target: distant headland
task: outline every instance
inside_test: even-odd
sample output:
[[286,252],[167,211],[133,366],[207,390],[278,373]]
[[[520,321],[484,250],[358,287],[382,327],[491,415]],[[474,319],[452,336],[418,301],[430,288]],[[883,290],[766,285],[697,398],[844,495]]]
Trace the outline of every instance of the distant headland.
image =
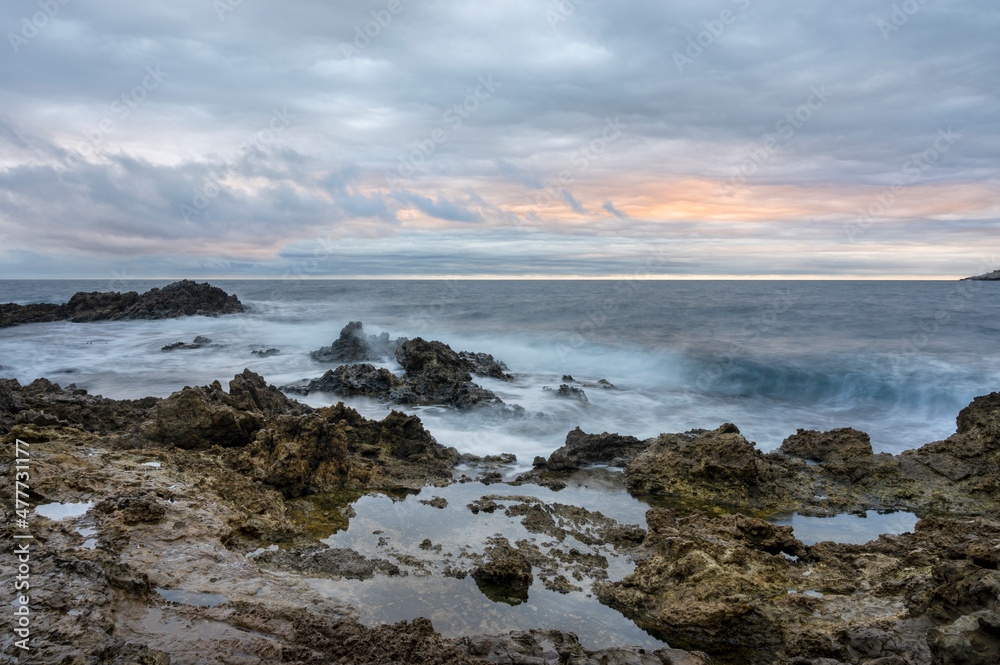
[[964,278],[960,281],[966,281],[970,280],[977,281],[1000,281],[1000,270],[995,270],[993,271],[982,275]]

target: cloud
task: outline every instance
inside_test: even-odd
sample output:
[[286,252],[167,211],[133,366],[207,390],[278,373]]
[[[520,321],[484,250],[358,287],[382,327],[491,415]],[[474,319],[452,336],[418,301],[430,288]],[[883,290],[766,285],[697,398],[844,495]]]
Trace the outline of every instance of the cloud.
[[[767,3],[728,0],[713,8],[697,1],[574,4],[575,11],[552,13],[558,5],[520,0],[491,5],[465,0],[404,1],[388,20],[385,1],[241,3],[222,15],[204,0],[181,0],[167,4],[98,0],[69,4],[17,50],[8,42],[0,55],[0,233],[7,256],[46,258],[54,274],[82,275],[112,260],[180,270],[283,270],[287,249],[330,237],[368,243],[373,261],[401,238],[427,237],[449,254],[427,252],[385,259],[418,274],[520,270],[533,274],[620,272],[641,257],[610,254],[611,241],[668,243],[684,256],[670,267],[685,274],[727,272],[716,257],[726,255],[749,275],[820,270],[826,274],[965,274],[970,253],[999,255],[997,195],[1000,191],[1000,69],[1000,8],[970,0],[924,4],[897,27],[891,8],[856,0]],[[540,247],[503,267],[479,249],[500,235],[526,238]],[[16,35],[31,5],[7,3],[0,8],[0,23]],[[860,216],[896,186],[895,200],[868,223]],[[417,164],[395,189],[385,179],[403,163]],[[934,148],[941,130],[959,137],[947,151]],[[749,239],[772,250],[767,261],[746,247]],[[565,253],[559,242],[590,244],[587,252]],[[625,129],[612,139],[605,131],[616,118]],[[939,251],[950,263],[928,262],[929,251]],[[732,10],[734,21],[719,24],[721,10]],[[25,263],[8,263],[3,271],[20,271]],[[482,80],[496,82],[484,96]]]

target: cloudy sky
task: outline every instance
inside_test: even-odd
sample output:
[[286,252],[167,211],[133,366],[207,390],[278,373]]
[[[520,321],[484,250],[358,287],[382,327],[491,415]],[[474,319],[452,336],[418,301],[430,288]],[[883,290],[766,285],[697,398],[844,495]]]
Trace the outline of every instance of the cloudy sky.
[[171,0],[4,0],[0,19],[0,278],[234,276],[708,276],[951,277],[1000,268],[1000,5],[972,0],[711,0],[601,2],[597,0],[357,0]]

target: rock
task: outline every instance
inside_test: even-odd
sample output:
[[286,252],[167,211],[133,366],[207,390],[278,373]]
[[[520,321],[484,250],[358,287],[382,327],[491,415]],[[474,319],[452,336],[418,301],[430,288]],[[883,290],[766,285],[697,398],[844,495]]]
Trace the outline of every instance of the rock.
[[341,548],[331,548],[324,546],[310,546],[305,548],[270,550],[261,553],[253,558],[257,564],[265,569],[299,573],[314,577],[342,578],[360,580],[372,579],[377,571],[392,576],[400,575],[401,571],[396,565],[381,559],[367,559],[354,550]]
[[391,358],[400,344],[404,342],[406,338],[390,339],[388,334],[365,336],[362,323],[351,321],[341,331],[338,339],[329,346],[320,348],[310,354],[314,360],[325,363],[356,362],[383,362]]
[[314,392],[322,392],[331,393],[343,397],[361,395],[381,397],[388,397],[397,403],[414,403],[419,401],[418,397],[409,390],[405,382],[384,368],[377,368],[369,363],[350,365],[343,365],[327,371],[322,377],[312,380],[305,386],[287,386],[283,389],[290,393],[308,394]]
[[85,322],[102,320],[157,319],[196,315],[215,316],[245,312],[245,308],[235,295],[229,295],[219,288],[186,280],[182,280],[161,288],[155,288],[140,295],[136,292],[121,293],[117,292],[78,292],[64,305],[47,304],[25,305],[8,304],[0,306],[0,327],[45,321],[68,320],[74,322]]
[[212,339],[202,336],[197,336],[192,343],[176,342],[162,347],[161,351],[171,351],[179,349],[197,349],[202,348],[211,343]]
[[68,387],[64,389],[46,379],[38,379],[24,387],[15,379],[0,379],[0,435],[7,434],[16,424],[29,428],[71,428],[102,435],[125,432],[134,428],[136,423],[144,419],[150,408],[159,402],[159,398],[145,398],[138,400],[115,400],[88,394],[86,390]]
[[684,434],[662,434],[629,463],[626,469],[626,481],[629,491],[636,494],[660,494],[743,506],[766,507],[772,505],[787,493],[781,487],[780,481],[786,475],[782,466],[767,458],[742,436],[735,425],[726,424],[714,431],[695,430]]
[[535,629],[526,631],[515,631],[505,635],[479,635],[460,638],[456,642],[464,651],[488,663],[515,663],[527,665],[712,665],[706,654],[685,652],[677,649],[661,649],[653,652],[637,647],[620,647],[591,650],[584,648],[575,634],[556,630]]
[[10,302],[9,304],[0,304],[0,327],[5,327],[22,324],[60,321],[66,318],[60,305],[52,304],[40,304],[18,305]]
[[430,506],[437,509],[445,509],[448,505],[448,501],[444,498],[436,496],[429,500],[420,500],[421,504]]
[[276,348],[268,348],[266,349],[254,349],[250,352],[254,355],[262,357],[270,357],[280,355],[281,351]]
[[486,550],[489,560],[476,567],[471,574],[481,591],[494,602],[504,602],[511,605],[516,605],[526,601],[528,596],[528,590],[533,581],[532,567],[523,553],[513,547],[504,539],[499,539],[498,543]]
[[996,270],[982,275],[964,278],[960,281],[1000,281],[1000,270]]
[[867,477],[885,477],[897,472],[898,462],[889,454],[874,455],[868,434],[849,428],[843,428],[824,432],[799,429],[797,433],[784,441],[779,449],[780,453],[820,463],[823,469],[833,475],[855,482]]
[[[449,405],[462,410],[486,407],[511,415],[524,414],[521,407],[508,407],[492,392],[472,382],[471,372],[508,380],[512,377],[504,372],[506,366],[487,354],[463,352],[457,353],[441,342],[428,342],[420,338],[409,340],[400,338],[394,355],[406,373],[401,379],[385,368],[377,368],[369,364],[343,365],[304,385],[292,385],[282,388],[290,393],[305,394],[316,391],[329,392],[342,396],[355,395],[375,396],[400,404],[428,403]],[[354,349],[361,339],[354,334],[361,329],[359,323],[344,329],[342,337],[347,339],[338,348],[340,354],[345,348]]]
[[553,392],[559,397],[574,399],[585,403],[589,401],[584,390],[581,388],[570,386],[566,384],[561,384],[558,390],[553,391],[553,389],[547,386],[542,389]]
[[565,383],[569,383],[574,382],[574,378],[570,375],[563,375],[561,380]]
[[229,383],[229,393],[225,392],[218,381],[208,386],[183,389],[158,402],[149,413],[149,419],[139,427],[140,436],[157,444],[174,445],[185,449],[210,447],[214,445],[225,447],[241,447],[249,444],[268,419],[283,415],[299,416],[313,412],[312,408],[289,399],[275,387],[268,385],[260,375],[246,369]]
[[94,508],[95,512],[106,514],[117,514],[118,518],[126,525],[133,525],[141,523],[160,523],[167,512],[165,504],[155,496],[129,495],[130,496],[109,497],[96,504]]
[[605,379],[600,379],[597,383],[604,389],[615,389],[614,385]]
[[347,437],[344,430],[315,413],[304,416],[280,416],[256,433],[254,440],[242,451],[243,458],[247,460],[255,478],[277,488],[288,498],[330,491],[345,486],[350,466]]
[[[590,464],[615,464],[622,465],[649,446],[649,444],[631,436],[622,436],[605,432],[601,434],[587,434],[578,427],[567,434],[564,445],[553,452],[544,464],[549,469],[555,471],[572,471]],[[535,467],[541,466],[536,458]]]

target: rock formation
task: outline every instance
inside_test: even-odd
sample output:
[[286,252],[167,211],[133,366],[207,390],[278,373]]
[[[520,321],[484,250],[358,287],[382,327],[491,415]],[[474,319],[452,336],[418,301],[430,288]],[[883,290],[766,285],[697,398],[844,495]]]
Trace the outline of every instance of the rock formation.
[[230,295],[216,287],[187,280],[183,280],[161,288],[154,288],[140,295],[136,292],[77,292],[65,305],[43,304],[19,305],[12,303],[0,305],[0,327],[30,323],[66,320],[74,322],[138,319],[158,319],[197,315],[215,316],[245,312],[245,308],[235,295]]

